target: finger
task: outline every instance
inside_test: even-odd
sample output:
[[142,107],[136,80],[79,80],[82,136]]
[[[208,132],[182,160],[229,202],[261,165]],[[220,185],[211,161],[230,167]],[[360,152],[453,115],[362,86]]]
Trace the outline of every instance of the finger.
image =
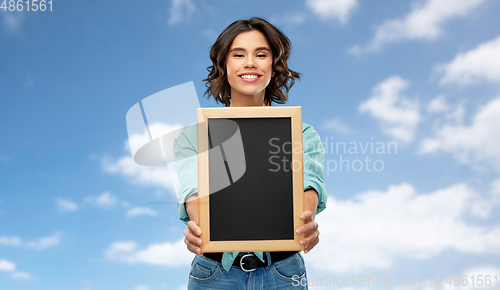
[[185,242],[186,244],[190,243],[198,246],[201,247],[203,243],[199,236],[195,235],[189,226],[183,232],[183,233],[185,237]]
[[318,229],[318,223],[314,221],[311,221],[307,223],[300,227],[296,230],[297,234],[299,234],[306,233],[306,237],[307,235],[307,233],[313,231]]
[[308,237],[312,235],[313,233],[318,232],[318,223],[313,221],[308,224],[308,228],[305,232],[305,237]]
[[189,221],[187,225],[187,226],[191,231],[194,234],[198,236],[202,235],[201,234],[201,230],[199,226],[193,221]]
[[319,235],[318,238],[313,241],[312,243],[307,246],[305,251],[303,252],[307,254],[310,251],[319,243]]
[[202,252],[201,254],[201,248],[194,244],[189,242],[188,240],[187,243],[187,247],[189,251],[193,253],[201,256]]
[[319,238],[319,231],[315,231],[311,233],[311,234],[300,241],[300,244],[306,246],[306,247],[311,244],[317,239]]
[[194,234],[193,233],[190,229],[186,229],[184,232],[185,238],[186,241],[193,244],[198,246],[201,247],[202,245],[202,241],[199,237]]
[[300,219],[306,221],[304,220],[312,219],[312,212],[310,211],[306,211],[304,212],[300,215]]
[[188,250],[193,253],[201,256],[202,255],[201,248],[202,244],[202,240],[193,234],[189,228],[186,228],[183,233],[184,233],[185,237],[184,242],[186,245]]

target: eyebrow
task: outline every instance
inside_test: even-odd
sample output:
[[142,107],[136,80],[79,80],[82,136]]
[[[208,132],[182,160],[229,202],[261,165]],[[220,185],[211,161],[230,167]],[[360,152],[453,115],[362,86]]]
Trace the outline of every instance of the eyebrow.
[[[234,51],[245,51],[247,50],[241,47],[236,47],[234,48],[229,51],[230,53]],[[259,51],[264,50],[270,53],[270,50],[266,47],[259,47],[254,50]]]

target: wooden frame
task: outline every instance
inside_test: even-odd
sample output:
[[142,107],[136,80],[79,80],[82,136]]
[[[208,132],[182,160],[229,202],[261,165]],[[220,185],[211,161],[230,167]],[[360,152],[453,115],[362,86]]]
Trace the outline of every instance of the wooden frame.
[[[302,139],[302,120],[301,107],[238,107],[216,108],[197,108],[197,115],[198,169],[198,182],[199,224],[202,231],[201,239],[203,241],[202,252],[230,252],[237,251],[241,252],[256,251],[297,251],[304,250],[304,246],[300,245],[300,240],[304,238],[304,234],[297,235],[295,231],[298,227],[302,226],[304,223],[299,217],[304,210],[303,160]],[[290,118],[291,125],[292,163],[291,161],[292,170],[293,208],[293,239],[265,240],[242,240],[214,241],[210,240],[210,206],[209,183],[209,146],[208,125],[211,118],[233,119],[234,118]]]

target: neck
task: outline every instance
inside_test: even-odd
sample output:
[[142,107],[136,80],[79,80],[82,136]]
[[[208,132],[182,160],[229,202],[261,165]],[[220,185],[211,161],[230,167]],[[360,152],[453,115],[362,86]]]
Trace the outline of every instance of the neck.
[[264,106],[264,98],[265,90],[261,93],[256,95],[241,95],[237,93],[235,94],[234,95],[232,91],[231,98],[231,102],[230,107],[243,107],[260,106]]

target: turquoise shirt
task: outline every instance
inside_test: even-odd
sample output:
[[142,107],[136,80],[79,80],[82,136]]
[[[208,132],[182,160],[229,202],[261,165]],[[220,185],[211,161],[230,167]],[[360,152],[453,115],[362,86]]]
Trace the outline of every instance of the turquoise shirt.
[[[198,175],[197,152],[197,132],[196,125],[191,125],[184,129],[179,136],[174,142],[174,155],[176,162],[177,173],[180,184],[180,191],[177,200],[177,207],[180,219],[186,225],[189,221],[189,217],[186,211],[185,204],[185,200],[192,195],[198,192]],[[318,134],[311,125],[302,122],[303,145],[304,191],[313,188],[318,194],[318,205],[316,213],[319,213],[326,208],[327,194],[323,180],[323,172],[325,150]],[[222,260],[222,264],[225,270],[229,271],[238,252],[224,252]],[[256,256],[262,261],[264,261],[263,252],[255,252]]]

